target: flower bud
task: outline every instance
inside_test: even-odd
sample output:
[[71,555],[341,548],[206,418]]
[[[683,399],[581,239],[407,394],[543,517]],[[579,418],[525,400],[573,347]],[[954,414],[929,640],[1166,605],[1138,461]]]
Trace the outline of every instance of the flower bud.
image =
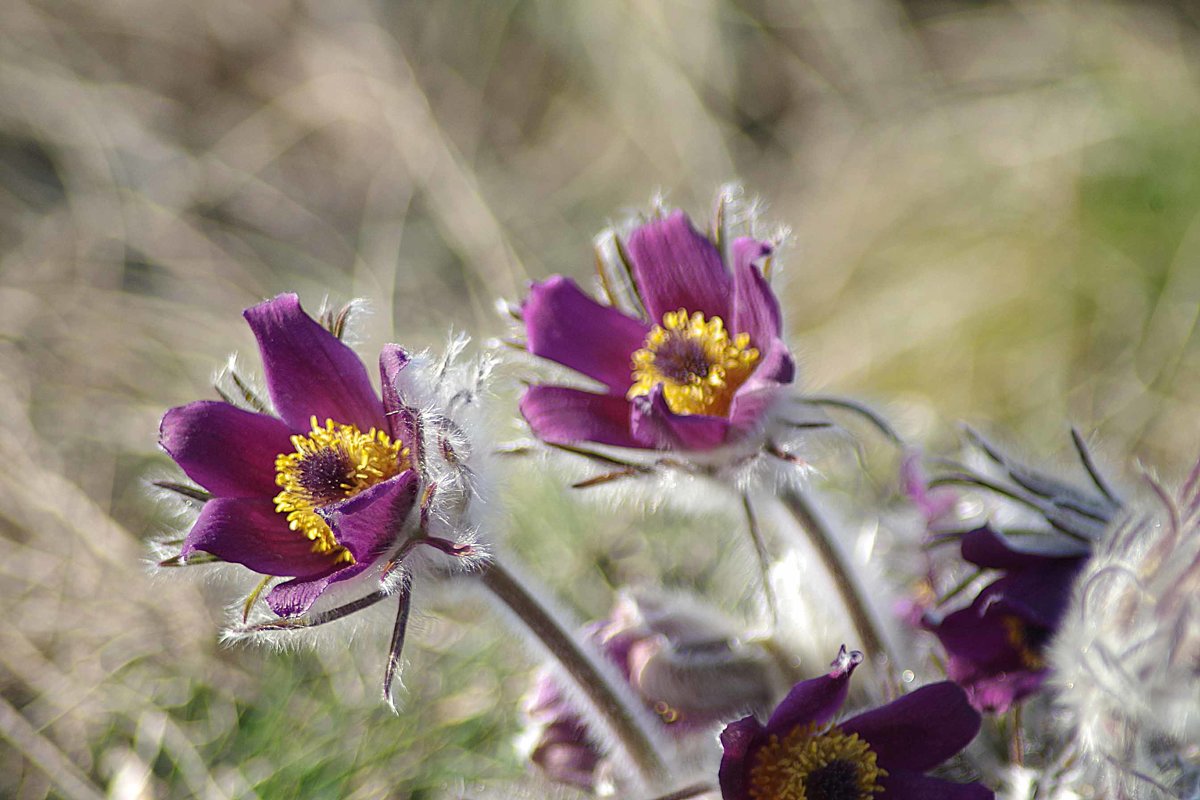
[[[717,611],[680,596],[644,593],[621,595],[608,619],[588,625],[586,634],[618,668],[634,690],[661,721],[664,731],[681,738],[749,712],[766,709],[773,698],[774,677],[768,656],[760,648],[739,643],[734,625]],[[536,728],[536,740],[528,757],[553,780],[592,789],[598,784],[603,768],[603,756],[583,717],[573,708],[550,673],[539,674],[534,690],[526,703],[526,713]]]

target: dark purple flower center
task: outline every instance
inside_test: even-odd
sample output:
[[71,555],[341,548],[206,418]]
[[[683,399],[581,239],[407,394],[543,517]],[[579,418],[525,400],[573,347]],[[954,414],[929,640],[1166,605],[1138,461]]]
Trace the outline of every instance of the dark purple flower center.
[[747,775],[747,787],[750,800],[871,800],[876,793],[884,792],[880,782],[888,773],[878,766],[876,755],[868,743],[854,734],[847,735],[835,726],[827,728],[814,723],[797,727],[785,736],[772,735],[755,755]]
[[672,334],[659,348],[655,354],[654,365],[663,376],[681,384],[689,383],[693,377],[701,379],[706,378],[712,365],[703,344],[695,339]]
[[312,429],[308,436],[295,435],[290,438],[295,452],[279,454],[276,459],[276,483],[282,490],[274,498],[276,511],[286,515],[289,527],[313,541],[315,552],[337,553],[340,558],[352,562],[354,558],[341,545],[318,512],[321,508],[353,496],[397,475],[409,468],[408,452],[399,440],[394,441],[385,433],[372,428],[365,433],[352,425],[338,424],[328,419],[322,426],[315,417],[311,419]]
[[805,782],[806,800],[861,800],[864,796],[860,785],[858,765],[851,761],[843,759],[835,759],[825,766],[811,772]]
[[339,444],[317,451],[296,463],[297,481],[312,503],[317,506],[323,506],[342,499],[346,496],[348,489],[354,485],[355,473],[355,465],[344,447]]

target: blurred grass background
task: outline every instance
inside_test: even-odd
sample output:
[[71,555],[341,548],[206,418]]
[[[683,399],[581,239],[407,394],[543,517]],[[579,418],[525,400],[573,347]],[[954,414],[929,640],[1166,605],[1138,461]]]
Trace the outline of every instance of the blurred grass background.
[[[986,2],[859,0],[684,2],[489,0],[430,3],[276,0],[8,0],[0,5],[0,567],[0,797],[429,797],[448,781],[515,778],[525,771],[511,745],[529,667],[516,643],[495,635],[469,604],[442,603],[418,625],[409,653],[407,705],[395,718],[376,701],[385,638],[362,636],[355,651],[286,653],[218,646],[222,587],[147,575],[143,540],[178,523],[144,491],[169,465],[154,445],[163,409],[211,394],[208,379],[228,351],[255,352],[237,312],[282,290],[299,291],[309,307],[363,295],[375,310],[361,329],[365,355],[384,340],[437,346],[452,325],[483,338],[504,333],[493,300],[518,297],[525,280],[557,272],[588,277],[593,233],[658,190],[703,219],[718,184],[737,179],[766,201],[766,220],[791,226],[794,241],[784,263],[786,317],[811,385],[874,400],[935,450],[954,441],[953,420],[972,419],[1043,455],[1066,452],[1065,420],[1092,431],[1110,465],[1139,459],[1174,477],[1200,452],[1200,80],[1200,16],[1188,2]],[[718,536],[689,536],[685,552],[641,536],[639,512],[604,515],[576,502],[531,464],[513,490],[514,546],[562,590],[581,616],[605,612],[610,582],[665,573],[674,584],[706,583],[730,553]],[[686,531],[688,521],[655,516],[653,525]]]

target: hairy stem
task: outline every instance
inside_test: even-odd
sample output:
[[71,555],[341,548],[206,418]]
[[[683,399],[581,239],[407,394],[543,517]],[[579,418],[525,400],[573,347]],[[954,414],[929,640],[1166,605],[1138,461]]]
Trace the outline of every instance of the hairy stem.
[[704,783],[698,783],[653,799],[656,800],[690,800],[704,794],[715,792],[717,791],[717,787]]
[[567,626],[546,608],[509,570],[493,559],[477,575],[483,586],[521,621],[559,665],[563,674],[573,685],[578,695],[589,703],[595,715],[602,720],[645,786],[656,786],[667,774],[666,764],[641,719],[645,714],[628,691],[621,691],[598,662],[570,632]]
[[832,532],[810,500],[800,489],[788,487],[781,491],[779,499],[805,532],[810,543],[835,586],[859,639],[861,648],[872,661],[887,655],[887,649],[877,623],[854,576],[852,568],[835,540]]

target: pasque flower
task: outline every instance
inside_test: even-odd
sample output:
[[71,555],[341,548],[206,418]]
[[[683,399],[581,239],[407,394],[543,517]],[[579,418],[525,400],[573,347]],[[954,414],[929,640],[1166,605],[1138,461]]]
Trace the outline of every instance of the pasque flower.
[[969,605],[946,615],[928,613],[922,623],[938,637],[947,653],[947,674],[966,689],[973,705],[982,711],[1001,712],[1039,689],[1049,674],[1044,652],[1062,621],[1077,575],[1083,569],[1110,519],[1117,513],[1121,504],[1096,470],[1077,432],[1074,441],[1095,486],[1094,491],[1081,490],[1058,478],[1019,465],[972,432],[976,445],[1001,469],[1011,485],[993,482],[990,478],[966,472],[936,481],[979,486],[1033,510],[1032,530],[1021,523],[998,525],[990,523],[961,534],[961,557],[968,563],[997,576],[979,592]]
[[869,800],[877,796],[897,800],[986,800],[995,794],[978,783],[959,784],[928,776],[924,773],[954,756],[972,741],[980,729],[981,719],[958,686],[948,681],[924,686],[892,702],[839,723],[833,722],[847,697],[850,678],[862,655],[842,649],[829,674],[796,684],[763,725],[751,715],[728,725],[720,736],[724,752],[719,774],[723,800]]
[[225,402],[199,401],[169,410],[161,421],[160,444],[186,474],[211,494],[182,544],[183,559],[201,551],[265,575],[291,578],[270,588],[265,601],[278,616],[303,614],[327,588],[367,571],[394,546],[401,527],[416,503],[420,481],[412,463],[411,440],[396,392],[397,377],[409,362],[406,353],[395,345],[386,347],[379,358],[384,400],[373,389],[366,368],[352,350],[303,311],[295,294],[285,294],[246,310],[244,315],[258,342],[271,401],[279,416],[245,410]]
[[707,452],[739,441],[760,430],[781,389],[795,379],[795,365],[782,336],[780,308],[761,267],[773,252],[772,244],[745,236],[719,246],[699,231],[682,211],[673,211],[636,227],[626,239],[615,241],[625,284],[619,288],[604,280],[608,303],[596,302],[570,279],[558,275],[533,285],[521,309],[528,352],[575,370],[602,385],[598,392],[553,385],[532,385],[521,398],[520,409],[536,436],[552,444],[594,443],[632,448]]
[[1000,571],[1000,576],[981,590],[972,603],[938,621],[927,619],[926,626],[937,635],[947,654],[947,675],[966,689],[973,705],[983,711],[1001,712],[1040,688],[1049,672],[1043,652],[1064,616],[1075,578],[1087,560],[1087,555],[1043,554],[1019,551],[987,527],[970,531],[962,537],[961,550],[963,559],[983,569]]

